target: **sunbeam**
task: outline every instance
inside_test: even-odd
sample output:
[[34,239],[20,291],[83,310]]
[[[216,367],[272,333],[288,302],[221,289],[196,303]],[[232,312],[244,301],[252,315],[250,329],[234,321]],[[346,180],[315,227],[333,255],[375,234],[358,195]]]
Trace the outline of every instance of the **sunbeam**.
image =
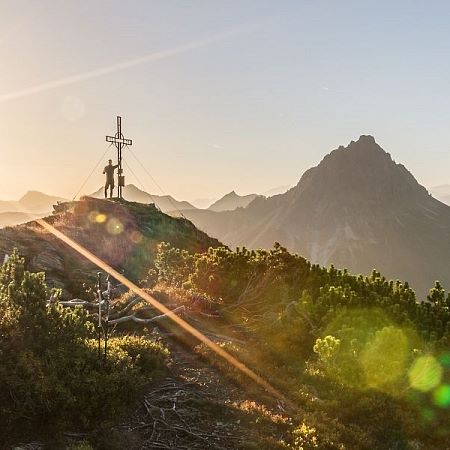
[[176,55],[186,53],[190,51],[208,46],[212,44],[224,41],[231,38],[251,31],[259,25],[254,24],[248,26],[236,28],[232,30],[212,35],[203,39],[197,40],[168,49],[147,54],[137,58],[127,60],[119,63],[85,72],[54,80],[0,95],[0,103],[2,103],[65,86],[77,83],[126,69],[146,63],[153,62],[172,57]]
[[38,219],[35,221],[46,230],[104,271],[120,282],[137,295],[141,297],[156,309],[165,314],[174,322],[209,348],[226,361],[251,379],[266,390],[266,391],[293,408],[294,404],[280,392],[265,380],[241,362],[227,352],[202,333],[188,323],[142,289],[136,285],[88,250],[67,236],[43,219]]

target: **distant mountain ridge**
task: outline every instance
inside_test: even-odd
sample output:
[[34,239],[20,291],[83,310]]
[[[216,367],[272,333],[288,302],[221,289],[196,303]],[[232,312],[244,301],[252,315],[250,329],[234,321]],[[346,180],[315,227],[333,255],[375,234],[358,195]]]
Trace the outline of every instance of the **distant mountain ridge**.
[[234,210],[238,208],[244,208],[248,206],[254,199],[261,196],[257,194],[251,194],[242,196],[238,195],[234,190],[229,193],[225,195],[206,209],[217,212],[222,211],[229,211]]
[[25,211],[37,214],[52,212],[53,205],[60,201],[68,201],[61,197],[48,195],[38,191],[29,191],[21,197],[18,201],[0,201],[0,213],[5,212],[21,212]]
[[[0,227],[16,225],[38,217],[42,217],[51,213],[55,204],[67,201],[67,199],[57,196],[48,195],[39,191],[30,191],[26,192],[18,201],[4,201],[0,200]],[[179,201],[169,195],[160,195],[150,194],[142,190],[131,184],[124,187],[124,198],[130,201],[146,204],[155,203],[161,211],[168,213],[173,212],[177,213],[181,210],[187,210],[196,209],[198,208],[188,201]],[[217,211],[234,209],[238,207],[245,207],[259,195],[253,194],[244,196],[240,196],[233,191],[216,201],[204,199],[198,201],[205,207],[213,203],[210,207]],[[104,198],[104,188],[103,187],[90,195],[95,198]]]
[[290,185],[284,185],[282,186],[278,186],[273,188],[266,191],[261,194],[262,195],[266,197],[270,197],[276,195],[282,194],[286,192],[293,187]]
[[[128,184],[123,189],[123,196],[125,200],[146,204],[154,203],[161,211],[165,213],[178,210],[186,210],[195,209],[197,208],[187,201],[179,201],[168,195],[158,196],[160,195],[150,194],[138,188],[132,184]],[[104,189],[103,187],[89,196],[100,199],[104,197]]]
[[341,146],[324,157],[319,165],[306,171],[297,185],[285,193],[268,198],[258,197],[245,208],[232,211],[219,212],[198,210],[185,212],[186,216],[200,228],[230,246],[269,247],[276,241],[322,265],[334,264],[339,267],[346,267],[355,272],[368,273],[375,267],[390,277],[409,281],[422,296],[432,286],[435,279],[441,280],[446,286],[450,286],[450,208],[432,197],[404,166],[396,163],[375,141],[374,137],[362,135],[356,142],[352,141],[347,147]]
[[59,202],[66,201],[64,198],[55,196],[48,195],[38,191],[29,191],[17,201],[0,201],[0,227],[11,226],[26,222],[37,217],[42,217],[49,214],[53,209],[53,205],[55,205]]

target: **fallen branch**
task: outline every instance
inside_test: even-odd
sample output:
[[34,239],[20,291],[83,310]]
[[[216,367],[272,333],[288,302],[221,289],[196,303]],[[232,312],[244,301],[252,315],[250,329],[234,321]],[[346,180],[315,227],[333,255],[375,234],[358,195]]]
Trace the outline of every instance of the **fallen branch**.
[[141,318],[136,316],[135,314],[117,318],[118,319],[109,320],[110,325],[118,324],[126,322],[131,321],[142,324],[146,324],[162,320],[171,316],[177,313],[186,310],[184,305],[174,309],[169,313],[163,314],[150,318]]
[[[98,308],[98,303],[94,302],[89,302],[85,300],[77,299],[71,299],[73,300],[63,301],[58,301],[54,303],[59,304],[66,307],[73,307],[80,306],[88,308]],[[53,303],[50,302],[46,303],[48,304],[48,305]]]
[[143,299],[139,297],[137,297],[133,299],[121,310],[116,312],[111,312],[109,315],[110,319],[114,319],[122,317],[125,314],[129,312],[132,308],[134,306],[139,303],[143,301]]

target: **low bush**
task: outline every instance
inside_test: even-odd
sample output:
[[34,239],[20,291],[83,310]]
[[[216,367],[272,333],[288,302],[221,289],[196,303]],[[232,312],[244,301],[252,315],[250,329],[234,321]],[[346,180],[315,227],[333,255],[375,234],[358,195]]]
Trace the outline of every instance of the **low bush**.
[[168,352],[162,345],[142,336],[124,336],[112,337],[109,341],[107,360],[98,357],[97,343],[92,325],[82,309],[64,309],[56,303],[47,307],[47,300],[51,294],[45,283],[44,274],[30,273],[24,269],[24,262],[15,251],[7,262],[0,268],[0,383],[0,434],[8,433],[24,421],[40,423],[49,422],[58,428],[74,425],[84,427],[115,416],[127,407],[142,387],[163,368]]

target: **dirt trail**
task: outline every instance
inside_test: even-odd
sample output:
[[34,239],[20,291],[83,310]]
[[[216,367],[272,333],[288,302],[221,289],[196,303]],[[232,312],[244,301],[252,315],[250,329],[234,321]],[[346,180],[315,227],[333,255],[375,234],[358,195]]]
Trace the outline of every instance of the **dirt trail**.
[[[272,408],[261,402],[261,396],[255,396],[255,391],[251,394],[231,380],[220,370],[185,346],[169,337],[168,344],[172,354],[169,369],[169,375],[163,380],[157,383],[144,394],[135,411],[126,422],[114,427],[114,431],[121,436],[128,449],[200,449],[204,450],[213,449],[280,448],[269,444],[270,441],[277,442],[283,436],[286,426],[282,421],[272,420],[273,417],[282,418],[276,404],[271,404]],[[262,440],[268,444],[262,447]]]
[[[130,413],[118,419],[114,426],[106,425],[92,433],[67,432],[62,442],[57,447],[38,442],[19,445],[11,448],[27,450],[90,448],[76,446],[88,440],[94,449],[116,450],[121,449],[134,450],[157,449],[184,450],[272,450],[284,448],[280,443],[286,437],[289,419],[278,402],[249,379],[234,380],[233,371],[223,364],[215,365],[200,352],[196,341],[181,333],[177,327],[169,326],[166,331],[155,327],[152,334],[169,348],[171,354],[167,372],[162,379],[157,379],[143,392]],[[192,324],[201,329],[218,345],[242,336],[228,337],[222,322],[191,317]],[[222,333],[215,335],[213,330],[220,329]]]

